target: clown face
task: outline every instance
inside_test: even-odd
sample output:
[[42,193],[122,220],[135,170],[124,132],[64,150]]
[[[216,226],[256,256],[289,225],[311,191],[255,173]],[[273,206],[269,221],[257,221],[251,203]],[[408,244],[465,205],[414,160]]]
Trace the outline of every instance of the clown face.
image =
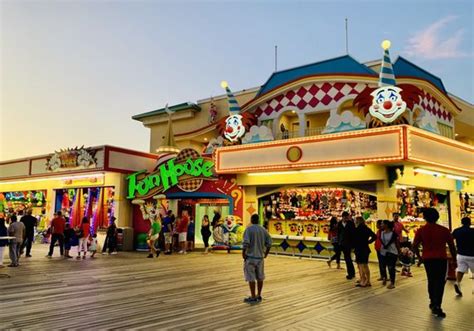
[[225,121],[226,124],[224,132],[224,136],[231,142],[235,142],[244,135],[245,131],[245,128],[242,121],[242,116],[240,115],[230,115]]
[[402,91],[400,88],[393,86],[384,86],[377,89],[373,92],[371,94],[373,97],[372,105],[370,106],[369,111],[371,115],[384,123],[390,123],[397,119],[406,109],[406,102],[402,100],[400,93]]

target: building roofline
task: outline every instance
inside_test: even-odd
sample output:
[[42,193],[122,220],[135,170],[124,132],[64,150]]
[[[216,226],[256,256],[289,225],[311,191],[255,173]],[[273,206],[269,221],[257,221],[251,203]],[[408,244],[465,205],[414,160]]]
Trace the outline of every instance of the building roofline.
[[[181,111],[189,109],[192,109],[196,111],[200,111],[201,107],[194,103],[190,102],[186,102],[174,105],[168,107],[169,110],[174,112]],[[166,112],[166,108],[161,108],[159,109],[139,114],[132,116],[132,119],[135,120],[139,121],[143,118],[152,116],[162,114]]]

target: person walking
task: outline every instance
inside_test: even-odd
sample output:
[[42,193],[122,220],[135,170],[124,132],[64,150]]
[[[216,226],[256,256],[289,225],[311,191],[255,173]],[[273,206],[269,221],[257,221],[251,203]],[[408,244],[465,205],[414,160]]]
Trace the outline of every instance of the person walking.
[[176,230],[178,234],[179,238],[179,243],[180,249],[179,254],[186,254],[186,245],[187,233],[189,221],[188,211],[187,210],[183,210],[181,218],[177,223]]
[[401,223],[400,218],[400,214],[397,212],[392,214],[394,228],[394,232],[398,235],[397,236],[399,242],[403,241],[403,233],[404,231],[407,235],[408,237],[409,232],[403,224]]
[[474,228],[471,228],[471,219],[468,217],[464,217],[461,221],[462,226],[458,228],[453,231],[453,236],[456,241],[457,251],[457,266],[456,281],[454,285],[455,290],[457,294],[462,297],[461,282],[465,273],[470,269],[471,273],[474,274]]
[[[272,243],[271,237],[266,229],[259,225],[259,217],[256,213],[251,216],[251,225],[245,230],[243,238],[243,245],[242,256],[244,260],[244,277],[249,285],[251,296],[244,299],[244,302],[251,304],[262,302],[262,297],[263,283],[265,278],[264,269],[264,260],[270,251]],[[256,284],[258,292],[256,294]]]
[[80,254],[82,250],[83,255],[82,259],[86,259],[86,255],[88,250],[87,246],[89,238],[90,232],[90,225],[88,217],[83,217],[82,222],[78,229],[78,236],[79,240],[78,253],[76,259],[81,259]]
[[62,216],[61,210],[55,213],[55,216],[51,222],[51,239],[49,251],[48,255],[45,257],[51,258],[54,251],[54,247],[57,241],[59,243],[60,255],[63,256],[64,252],[64,233],[66,221]]
[[383,273],[382,267],[383,263],[382,258],[383,258],[380,252],[381,250],[382,245],[381,240],[381,235],[383,231],[383,221],[379,219],[376,223],[377,232],[376,233],[376,239],[374,243],[374,247],[376,251],[377,255],[379,270],[379,275],[380,275],[377,281],[383,281],[384,279],[382,275]]
[[[430,301],[429,307],[434,315],[445,319],[446,315],[442,308],[442,302],[446,280],[447,268],[448,264],[446,250],[446,245],[448,245],[452,257],[457,256],[453,238],[450,232],[446,227],[436,224],[439,218],[439,214],[437,210],[433,208],[428,208],[423,211],[423,216],[427,223],[416,232],[415,238],[413,244],[414,251],[417,256],[424,264],[428,282],[428,290]],[[419,248],[420,244],[423,248],[423,252],[421,258]]]
[[340,262],[341,248],[338,241],[338,222],[336,217],[332,217],[330,221],[330,225],[329,229],[328,238],[333,246],[334,254],[327,262],[328,266],[331,267],[331,262],[335,260],[337,264],[337,269],[340,269]]
[[162,223],[165,246],[165,255],[168,255],[172,254],[172,246],[171,248],[173,235],[172,215],[172,211],[168,209],[167,214],[163,220],[163,225]]
[[73,228],[71,228],[70,224],[66,222],[64,233],[64,247],[65,253],[64,257],[67,258],[74,258],[70,255],[70,251],[73,245],[76,235],[76,234]]
[[201,225],[201,233],[205,248],[204,254],[208,254],[209,246],[209,239],[211,236],[210,223],[208,215],[204,215]]
[[211,223],[212,229],[213,230],[218,226],[219,226],[220,221],[221,217],[221,215],[218,210],[219,209],[214,209],[214,215]]
[[109,227],[108,225],[106,232],[106,236],[102,249],[102,255],[106,255],[107,254],[107,250],[108,248],[108,253],[109,255],[113,254],[117,254],[117,249],[116,251],[117,243],[117,227],[115,223],[116,218],[113,215],[110,219]]
[[19,267],[20,252],[21,246],[25,237],[25,227],[23,223],[17,221],[17,216],[13,214],[10,218],[10,224],[8,228],[8,234],[16,239],[11,239],[9,245],[9,253],[11,262],[9,267]]
[[350,280],[355,277],[355,270],[352,259],[351,253],[353,246],[353,241],[355,225],[347,211],[342,212],[342,221],[338,225],[338,242],[342,251],[346,265],[347,272],[346,279]]
[[25,216],[22,217],[20,221],[25,225],[25,238],[21,246],[21,253],[22,255],[25,248],[26,246],[26,257],[31,257],[31,251],[33,240],[34,240],[35,228],[36,227],[38,222],[36,218],[32,215],[32,209],[28,209]]
[[[3,268],[4,251],[6,246],[8,245],[8,240],[4,239],[0,239],[0,268]],[[8,233],[7,228],[5,224],[5,218],[1,217],[0,220],[0,237],[4,237],[8,236]]]
[[190,217],[190,219],[187,230],[187,251],[191,252],[194,250],[195,246],[195,222],[193,217]]
[[367,226],[363,217],[358,216],[356,219],[356,227],[354,231],[354,248],[356,259],[358,265],[360,280],[356,287],[366,287],[371,286],[370,277],[370,271],[368,265],[369,256],[371,251],[370,250],[369,245],[376,240],[376,236],[374,232]]
[[380,235],[381,247],[380,252],[382,264],[381,269],[381,277],[383,280],[383,285],[386,285],[387,281],[387,268],[388,270],[389,277],[390,279],[390,284],[386,287],[389,289],[395,288],[396,273],[395,268],[396,263],[400,250],[399,242],[396,234],[393,230],[394,226],[393,222],[384,219],[383,224],[383,230]]

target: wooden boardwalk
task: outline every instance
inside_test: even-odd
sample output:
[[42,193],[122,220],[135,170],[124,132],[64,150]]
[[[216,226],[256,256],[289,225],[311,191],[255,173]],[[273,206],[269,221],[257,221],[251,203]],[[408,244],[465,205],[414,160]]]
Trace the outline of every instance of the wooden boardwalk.
[[[0,268],[0,273],[10,273],[11,278],[0,278],[0,329],[80,329],[85,330],[108,329],[163,329],[182,330],[195,329],[210,330],[217,329],[240,330],[256,329],[269,330],[283,329],[308,330],[474,330],[474,296],[471,291],[472,279],[466,278],[464,282],[464,298],[456,298],[451,284],[447,285],[444,308],[448,316],[443,321],[429,314],[424,272],[422,268],[414,268],[414,278],[398,280],[395,290],[388,290],[374,280],[372,288],[355,288],[353,281],[347,281],[343,270],[329,269],[324,261],[271,256],[266,261],[267,280],[264,290],[264,302],[251,307],[241,301],[249,292],[242,276],[241,255],[216,253],[205,256],[196,252],[184,256],[172,255],[150,260],[142,253],[124,253],[114,256],[99,256],[94,260],[77,260],[45,259],[46,246],[36,245],[33,250],[34,257],[28,260],[22,259],[21,268]],[[377,278],[376,266],[372,265],[373,279]]]

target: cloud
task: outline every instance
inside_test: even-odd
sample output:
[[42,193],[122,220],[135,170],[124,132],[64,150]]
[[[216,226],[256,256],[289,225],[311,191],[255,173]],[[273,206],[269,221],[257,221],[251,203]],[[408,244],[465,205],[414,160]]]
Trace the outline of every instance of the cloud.
[[456,30],[452,36],[446,36],[442,33],[449,24],[457,20],[457,16],[447,16],[435,22],[424,29],[416,32],[409,40],[405,49],[405,53],[410,56],[419,57],[427,59],[439,59],[458,58],[470,55],[460,49],[463,41],[465,30],[461,29]]

